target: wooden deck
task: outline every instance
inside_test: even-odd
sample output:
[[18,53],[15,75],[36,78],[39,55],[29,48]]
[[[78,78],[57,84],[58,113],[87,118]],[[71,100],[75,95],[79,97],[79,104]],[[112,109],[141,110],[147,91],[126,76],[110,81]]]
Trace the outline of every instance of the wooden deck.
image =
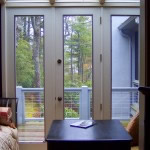
[[[28,141],[33,142],[37,142],[41,141],[40,142],[44,141],[45,137],[44,139],[44,122],[27,122],[23,125],[19,125],[18,127],[18,131],[19,141],[23,141],[27,142]],[[126,127],[129,121],[121,121],[121,123],[122,123],[124,127]]]
[[34,142],[39,141],[44,141],[44,123],[42,122],[26,122],[25,124],[21,125],[18,126],[18,131],[19,141],[29,141],[33,142],[34,140]]

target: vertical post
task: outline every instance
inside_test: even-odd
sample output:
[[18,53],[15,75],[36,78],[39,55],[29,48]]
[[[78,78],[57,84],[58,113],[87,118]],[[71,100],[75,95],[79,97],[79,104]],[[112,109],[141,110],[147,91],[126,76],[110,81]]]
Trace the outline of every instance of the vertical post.
[[[2,97],[2,61],[0,61],[0,97]],[[0,14],[0,36],[1,34],[1,12]],[[0,58],[2,58],[1,53],[2,55],[2,47],[0,46]],[[1,35],[0,37],[0,44],[1,46]],[[1,3],[0,5],[0,13],[1,11]]]
[[90,114],[89,111],[90,113],[89,106],[89,100],[88,87],[86,86],[82,86],[81,94],[80,101],[80,119],[82,119],[86,120],[90,118]]
[[22,94],[22,86],[17,86],[16,91],[16,96],[18,99],[17,115],[17,120],[18,124],[22,124],[25,123],[25,107],[24,98],[24,94]]

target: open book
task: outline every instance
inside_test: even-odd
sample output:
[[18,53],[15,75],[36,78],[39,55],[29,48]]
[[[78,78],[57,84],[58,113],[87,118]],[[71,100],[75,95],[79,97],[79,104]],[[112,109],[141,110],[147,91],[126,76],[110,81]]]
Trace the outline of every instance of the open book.
[[74,123],[70,124],[70,126],[74,127],[87,128],[93,126],[96,122],[92,120],[81,120],[83,121],[78,121]]

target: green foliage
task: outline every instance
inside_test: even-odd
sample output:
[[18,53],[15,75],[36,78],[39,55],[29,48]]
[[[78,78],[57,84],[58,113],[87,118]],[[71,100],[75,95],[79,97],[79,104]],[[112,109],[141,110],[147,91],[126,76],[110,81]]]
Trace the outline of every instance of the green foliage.
[[41,117],[44,117],[44,104],[40,104],[40,107]]
[[81,80],[81,76],[77,75],[79,74],[74,74],[74,79],[72,80],[70,80],[71,76],[69,73],[69,75],[65,75],[64,78],[64,87],[68,88],[66,87],[70,88],[68,87],[80,87],[84,84],[83,83]]
[[[64,86],[67,87],[80,87],[84,85],[85,86],[92,87],[92,17],[90,16],[65,16],[64,19],[64,74]],[[17,17],[18,23],[18,28],[16,28],[17,41],[16,54],[16,64],[17,86],[21,86],[30,88],[31,87],[35,87],[35,76],[37,72],[36,73],[35,67],[35,63],[32,59],[33,55],[33,47],[35,47],[33,40],[35,37],[35,35],[31,35],[28,29],[27,30],[28,27],[33,29],[32,26],[31,17]],[[44,79],[43,52],[44,36],[42,32],[44,30],[41,30],[40,45],[39,52],[39,56],[40,76],[40,87],[44,87]],[[41,22],[43,22],[42,19],[41,17]],[[22,26],[21,30],[20,26]],[[30,23],[30,25],[27,24]],[[29,22],[27,21],[30,20]]]
[[44,29],[43,23],[44,21],[42,16],[18,16],[15,18],[16,30],[16,73],[17,79],[16,77],[17,82],[17,86],[21,86],[26,88],[43,87],[44,87],[44,74],[43,57],[44,31],[43,27]]
[[66,18],[64,20],[65,23],[64,30],[66,34],[67,35],[64,35],[64,61],[64,73],[65,71],[64,80],[64,86],[67,87],[80,87],[84,85],[86,85],[92,87],[92,17],[90,16],[66,16]]
[[[32,104],[32,106],[30,102],[28,103],[26,103],[26,111],[24,112],[28,112],[26,114],[27,119],[28,118],[36,117],[34,118],[39,117],[37,118],[41,117],[44,117],[44,105],[42,104],[41,103],[39,107],[39,104],[35,103]],[[79,118],[79,114],[77,112],[70,108],[66,107],[65,108],[64,117],[67,118]]]
[[72,109],[67,107],[65,107],[64,117],[67,118],[79,118],[79,114]]
[[21,86],[25,88],[26,87],[32,87],[33,83],[34,73],[34,67],[32,59],[32,51],[30,47],[29,43],[21,38],[18,40],[18,44],[16,48],[16,71],[17,79],[16,77],[17,81],[17,86]]

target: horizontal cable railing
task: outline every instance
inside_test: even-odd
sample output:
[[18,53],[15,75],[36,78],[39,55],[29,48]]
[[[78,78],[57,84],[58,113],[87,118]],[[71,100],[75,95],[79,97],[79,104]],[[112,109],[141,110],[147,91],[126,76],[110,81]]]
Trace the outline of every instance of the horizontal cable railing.
[[[137,111],[138,111],[138,102],[139,96],[138,91],[138,87],[115,87],[113,88],[112,89],[112,119],[130,119],[136,112]],[[137,107],[134,111],[133,108],[134,107],[136,106]]]
[[[42,88],[27,88],[17,87],[17,96],[19,99],[19,104],[18,102],[19,107],[18,114],[21,116],[18,116],[18,121],[21,123],[26,121],[30,121],[39,120],[37,121],[43,120],[44,114],[44,89]],[[64,91],[64,104],[65,110],[64,112],[65,118],[73,118],[88,119],[92,117],[92,88],[88,88],[87,86],[84,86],[80,88],[65,88]],[[112,90],[112,118],[115,119],[129,119],[134,113],[131,105],[138,104],[138,88],[136,87],[113,87]]]

